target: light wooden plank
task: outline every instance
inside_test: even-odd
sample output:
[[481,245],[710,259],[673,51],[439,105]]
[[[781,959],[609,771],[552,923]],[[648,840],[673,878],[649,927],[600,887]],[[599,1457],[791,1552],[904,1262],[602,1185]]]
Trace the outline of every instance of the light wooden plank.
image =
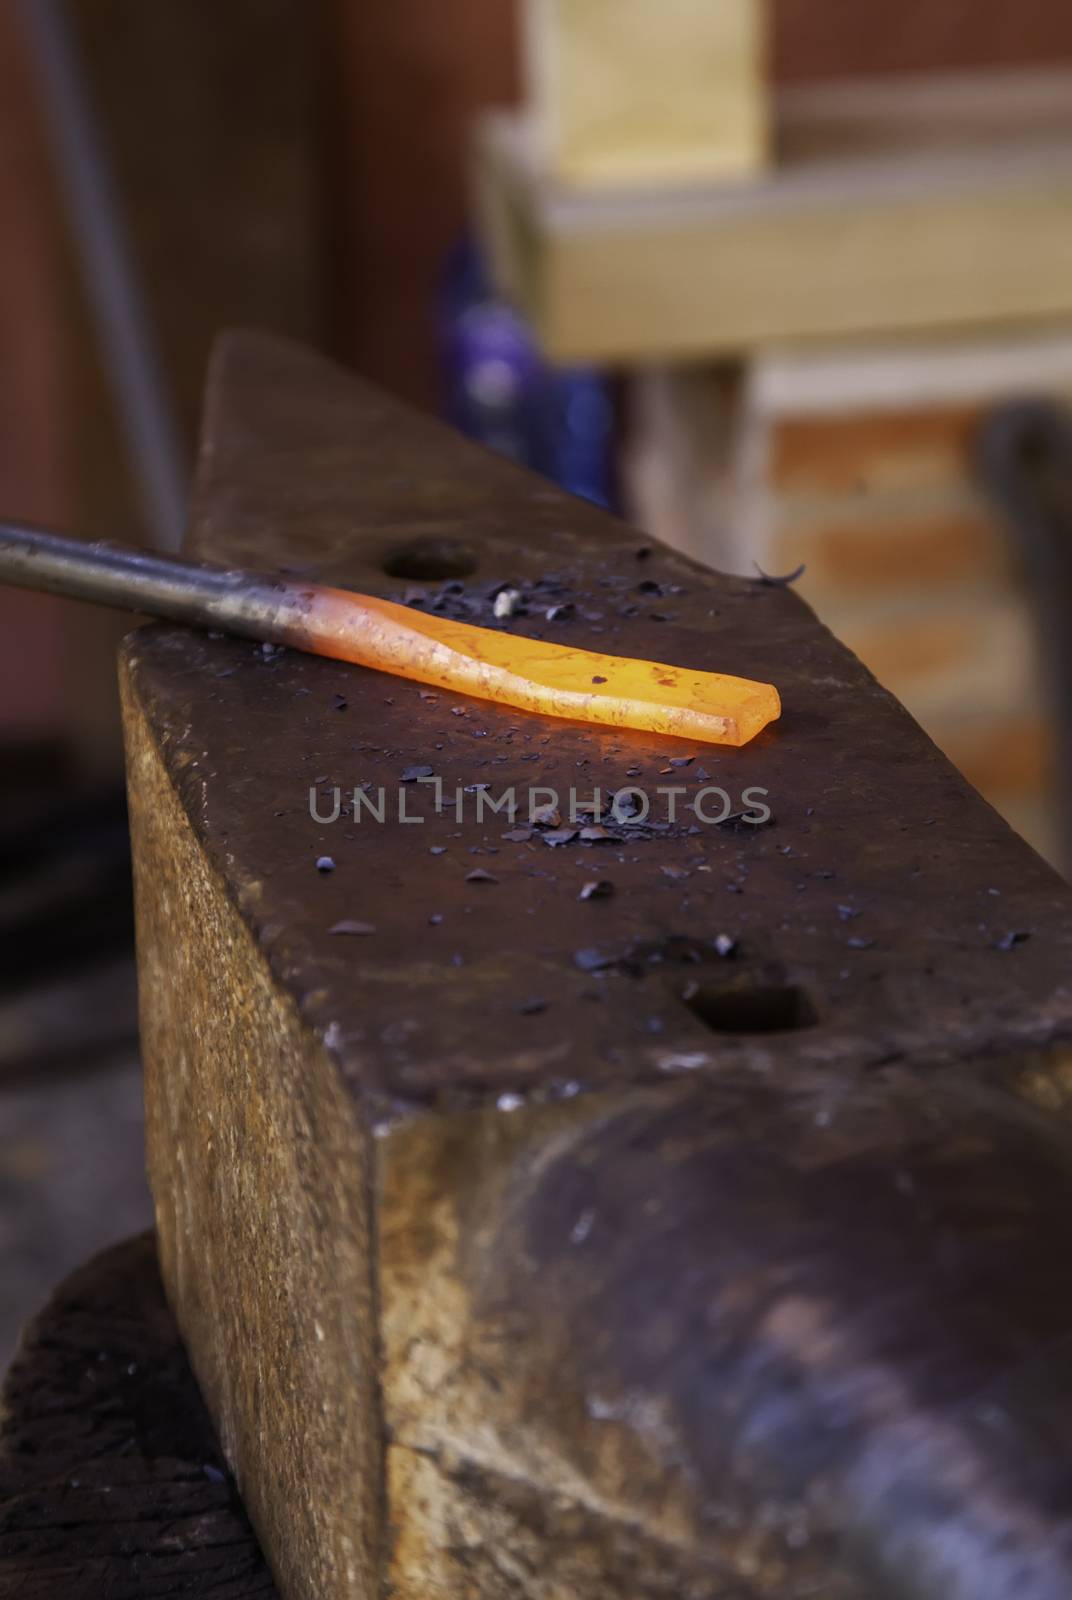
[[764,72],[765,0],[598,0],[527,0],[524,61],[543,159],[557,178],[568,184],[616,185],[647,181],[720,178],[753,173],[765,164],[768,144],[768,100]]
[[1004,75],[943,84],[907,82],[786,94],[780,107],[782,166],[752,183],[579,192],[554,181],[540,165],[536,135],[524,118],[496,117],[485,123],[479,142],[476,193],[500,285],[530,313],[548,353],[562,360],[633,362],[742,352],[772,342],[1027,322],[1072,313],[1072,73]]

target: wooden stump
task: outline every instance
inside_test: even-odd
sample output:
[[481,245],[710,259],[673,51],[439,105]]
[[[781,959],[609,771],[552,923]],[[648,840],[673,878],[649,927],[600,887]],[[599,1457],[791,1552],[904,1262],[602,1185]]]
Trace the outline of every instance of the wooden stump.
[[0,1594],[30,1600],[272,1600],[276,1590],[234,1488],[164,1297],[152,1235],[145,1235],[102,1254],[70,1277],[28,1329],[3,1387],[0,1435]]

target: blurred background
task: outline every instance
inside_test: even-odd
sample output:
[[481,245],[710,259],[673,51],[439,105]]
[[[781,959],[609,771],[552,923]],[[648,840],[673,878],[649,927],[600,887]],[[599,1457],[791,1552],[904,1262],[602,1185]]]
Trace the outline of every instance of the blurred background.
[[[529,0],[227,0],[8,0],[0,19],[0,515],[167,548],[180,537],[208,352],[219,328],[249,323],[305,339],[379,384],[719,568],[787,576],[1017,829],[1066,870],[1072,661],[1063,626],[1071,596],[1064,401],[1072,394],[1072,9],[1062,0],[901,0]],[[0,1365],[22,1320],[70,1265],[150,1218],[141,1165],[131,920],[114,660],[123,620],[45,598],[0,589]]]

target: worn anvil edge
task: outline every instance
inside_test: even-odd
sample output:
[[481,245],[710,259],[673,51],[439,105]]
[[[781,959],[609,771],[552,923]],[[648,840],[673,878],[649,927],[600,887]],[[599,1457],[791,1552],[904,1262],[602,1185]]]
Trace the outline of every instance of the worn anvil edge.
[[[481,1083],[473,1083],[471,1058],[438,1050],[426,1059],[433,1088],[383,1091],[369,1069],[369,1049],[349,1044],[340,1034],[338,1009],[330,990],[324,988],[316,952],[293,928],[263,909],[263,886],[204,824],[205,792],[195,750],[183,731],[161,724],[155,707],[145,703],[139,687],[140,649],[154,639],[184,645],[185,634],[157,623],[130,633],[122,643],[120,668],[125,700],[139,709],[160,740],[161,754],[174,794],[190,821],[220,888],[247,924],[266,967],[349,1082],[372,1109],[374,1127],[425,1108],[460,1108],[492,1103],[507,1089],[534,1103],[631,1084],[641,1088],[749,1065],[762,1073],[772,1066],[764,1042],[718,1038],[684,1046],[676,1040],[637,1045],[617,1084],[586,1081],[583,1063],[551,1075],[543,1082],[518,1084],[516,1070],[507,1069],[496,1052]],[[963,1060],[1001,1057],[1020,1050],[1036,1051],[1072,1045],[1072,984],[1052,991],[1049,1005],[1024,1009],[981,1031],[974,1019],[950,1023],[937,1039],[931,1018],[903,1018],[896,1036],[877,1039],[862,1029],[819,1030],[794,1035],[793,1058],[803,1069],[865,1070],[910,1058],[922,1069]],[[1053,912],[1060,912],[1069,898],[1067,888],[1021,839],[1016,846],[1053,879]],[[963,783],[942,753],[932,744],[932,759]],[[809,625],[826,633],[825,626],[809,613]],[[605,984],[628,984],[631,980],[613,975]],[[892,697],[875,682],[876,693],[895,704]],[[997,827],[1013,836],[994,811]]]
[[[459,970],[443,965],[445,931],[430,934],[418,909],[400,942],[331,939],[322,904],[359,916],[337,893],[358,872],[374,891],[381,869],[406,881],[396,905],[418,904],[423,881],[457,900],[462,886],[422,859],[412,828],[383,829],[374,858],[343,841],[338,871],[317,887],[294,862],[309,845],[292,795],[273,802],[271,790],[299,785],[302,743],[313,745],[319,770],[353,778],[353,728],[323,706],[326,690],[341,689],[365,738],[385,747],[377,781],[445,746],[468,781],[506,771],[609,784],[637,758],[652,784],[661,752],[695,753],[672,742],[609,739],[596,731],[472,703],[460,723],[425,705],[415,685],[289,653],[267,668],[255,647],[154,627],[124,646],[124,676],[141,700],[186,813],[277,977],[341,1065],[350,1084],[387,1117],[419,1104],[485,1104],[502,1092],[525,1098],[748,1065],[763,1072],[793,1063],[854,1067],[905,1056],[955,1058],[1058,1043],[1072,1033],[1072,893],[970,788],[899,704],[788,588],[714,573],[403,406],[290,341],[241,331],[222,336],[212,357],[189,548],[225,564],[298,566],[316,579],[396,595],[389,559],[414,536],[469,548],[477,567],[476,593],[490,581],[563,566],[608,616],[604,632],[575,617],[567,638],[655,658],[672,651],[693,665],[776,677],[787,698],[784,723],[712,767],[714,782],[766,782],[779,817],[769,836],[735,841],[709,829],[699,842],[714,876],[653,892],[651,878],[689,866],[687,840],[649,842],[604,912],[580,912],[565,887],[572,861],[528,935],[510,907],[533,898],[525,873],[551,879],[569,852],[497,850],[502,888],[479,896],[489,935]],[[574,950],[620,924],[622,943],[669,934],[707,935],[728,922],[744,948],[735,975],[762,984],[769,959],[815,995],[818,1025],[778,1036],[713,1033],[654,980],[575,970]],[[674,626],[653,626],[635,604],[624,626],[600,583],[633,585],[641,575],[681,589]],[[412,1004],[443,1019],[402,1044],[387,1042],[386,1024],[405,1018],[406,993],[383,983],[401,961],[418,973]],[[531,982],[554,999],[544,1018],[517,1016]],[[495,823],[470,828],[455,852],[499,843]],[[715,888],[745,864],[748,894],[733,902]],[[255,806],[233,795],[253,769],[259,775]],[[1030,940],[1000,955],[987,945],[1027,933]],[[608,858],[595,849],[584,864],[598,877]],[[697,906],[679,919],[676,898]],[[523,635],[534,622],[505,623]]]

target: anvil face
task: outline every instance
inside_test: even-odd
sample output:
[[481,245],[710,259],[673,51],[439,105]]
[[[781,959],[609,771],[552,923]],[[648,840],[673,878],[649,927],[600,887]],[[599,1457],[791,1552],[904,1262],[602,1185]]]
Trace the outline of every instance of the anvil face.
[[[359,1600],[370,1593],[502,1600],[520,1571],[533,1600],[667,1594],[788,1600],[980,1600],[998,1546],[1024,1600],[1054,1600],[1071,1586],[1068,1548],[1072,1293],[1057,1263],[1072,1201],[1072,1149],[1067,1128],[1072,893],[970,789],[906,714],[786,588],[707,572],[282,343],[243,335],[223,345],[210,390],[191,548],[213,560],[284,569],[525,634],[777,683],[784,717],[746,748],[714,750],[527,716],[310,657],[155,626],[131,637],[124,662],[150,1163],[165,1281],[230,1462],[287,1600]],[[978,1407],[979,1395],[998,1396],[1001,1430]]]
[[[718,749],[558,722],[436,693],[365,670],[161,628],[137,635],[129,651],[137,691],[166,735],[171,769],[205,848],[248,902],[264,948],[361,1089],[388,1103],[486,1093],[542,1096],[734,1065],[867,1064],[918,1053],[952,1056],[1049,1041],[1071,1027],[1069,893],[958,775],[899,706],[786,588],[708,572],[286,346],[237,338],[215,370],[190,548],[205,559],[292,571],[542,638],[772,681],[782,689],[783,719],[744,749]],[[493,594],[507,582],[520,590],[520,614],[496,620]],[[373,933],[332,932],[350,922]]]

